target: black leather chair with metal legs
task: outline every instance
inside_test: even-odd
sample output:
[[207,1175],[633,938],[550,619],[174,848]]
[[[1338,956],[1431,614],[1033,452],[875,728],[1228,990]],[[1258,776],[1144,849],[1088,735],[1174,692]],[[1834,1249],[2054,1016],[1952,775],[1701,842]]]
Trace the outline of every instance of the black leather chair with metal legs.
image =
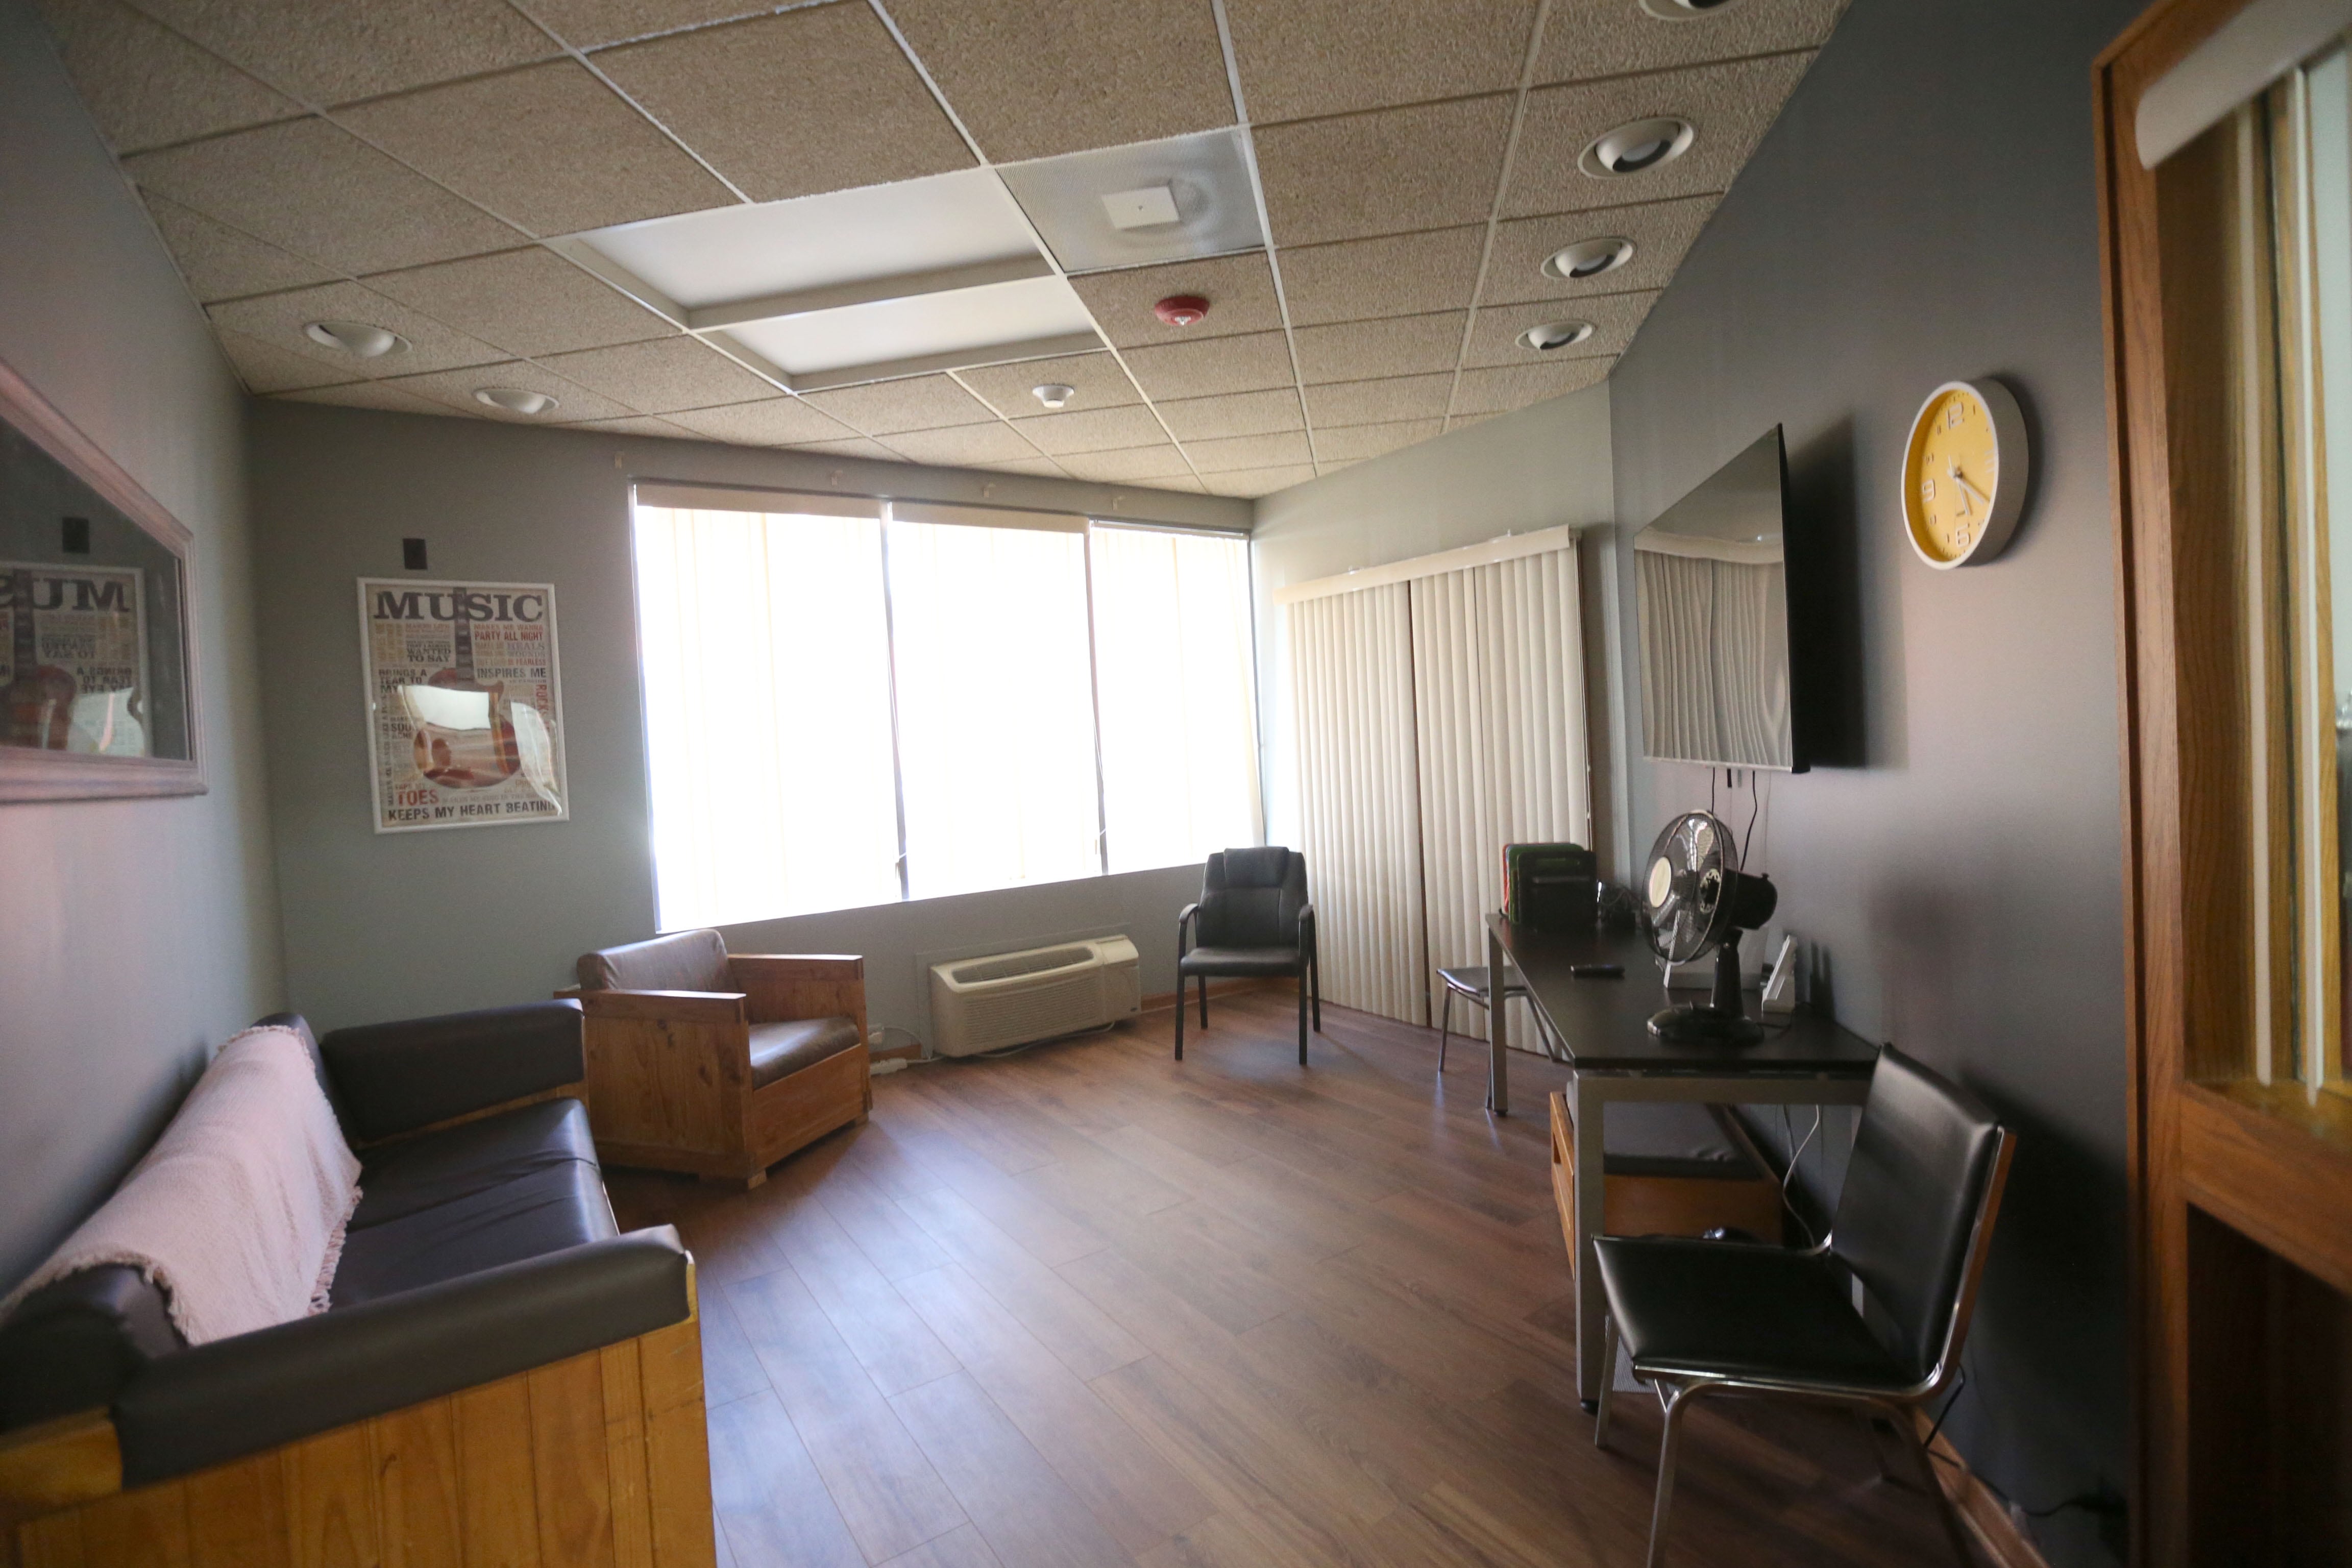
[[[1877,1064],[1829,1238],[1809,1251],[1665,1237],[1598,1237],[1596,1257],[1608,1300],[1606,1363],[1594,1441],[1606,1444],[1619,1344],[1628,1348],[1633,1376],[1657,1392],[1665,1413],[1647,1563],[1662,1563],[1682,1419],[1697,1398],[1720,1392],[1808,1398],[1889,1414],[1916,1462],[1958,1563],[1967,1568],[1969,1552],[1913,1420],[1913,1411],[1947,1389],[1957,1372],[2015,1142],[1974,1098],[1890,1047]],[[1876,1331],[1853,1305],[1848,1279],[1858,1279],[1887,1327]]]
[[1314,910],[1308,899],[1304,856],[1283,847],[1258,847],[1213,852],[1206,861],[1202,898],[1181,911],[1178,920],[1178,984],[1174,1049],[1175,1059],[1183,1058],[1185,986],[1197,977],[1201,1027],[1208,1026],[1208,981],[1211,977],[1257,978],[1297,976],[1298,983],[1298,1049],[1300,1065],[1307,1064],[1310,1012],[1314,1032],[1320,1033],[1319,970]]

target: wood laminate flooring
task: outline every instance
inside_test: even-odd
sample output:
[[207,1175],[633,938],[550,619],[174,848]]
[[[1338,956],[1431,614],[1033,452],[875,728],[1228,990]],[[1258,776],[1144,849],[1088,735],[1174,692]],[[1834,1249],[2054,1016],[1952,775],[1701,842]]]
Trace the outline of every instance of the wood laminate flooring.
[[[1433,1033],[1333,1007],[1301,1070],[1289,994],[1263,991],[1219,1000],[1180,1065],[1170,1058],[1170,1014],[996,1062],[926,1064],[878,1079],[872,1121],[812,1146],[748,1194],[643,1173],[609,1173],[624,1225],[677,1223],[698,1257],[720,1563],[739,1568],[1431,1568],[1640,1563],[1647,1534],[1660,1418],[1649,1394],[1623,1396],[1612,1451],[1597,1450],[1575,1394],[1572,1291],[1549,1189],[1545,1096],[1564,1076],[1539,1058],[1513,1057],[1514,1117],[1483,1112],[1483,1046],[1458,1042],[1441,1080]],[[1929,1502],[1908,1486],[1881,1481],[1862,1428],[1843,1416],[1774,1405],[1701,1405],[1685,1438],[1672,1536],[1676,1563],[1826,1565],[1948,1562]]]

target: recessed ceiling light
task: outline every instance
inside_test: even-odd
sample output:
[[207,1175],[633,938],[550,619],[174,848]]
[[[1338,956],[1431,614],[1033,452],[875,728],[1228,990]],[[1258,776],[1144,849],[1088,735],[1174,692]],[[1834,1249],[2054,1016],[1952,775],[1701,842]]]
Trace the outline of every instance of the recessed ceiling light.
[[536,416],[549,412],[559,406],[559,399],[541,392],[509,387],[483,387],[476,390],[473,395],[477,402],[523,416]]
[[1673,161],[1687,151],[1695,139],[1695,130],[1687,121],[1673,117],[1658,117],[1632,122],[1610,131],[1589,146],[1580,160],[1580,166],[1588,174],[1599,176],[1622,176],[1642,173]]
[[1541,353],[1549,353],[1582,342],[1592,336],[1596,330],[1593,323],[1584,321],[1562,321],[1531,327],[1520,334],[1517,341],[1521,346]]
[[1542,274],[1565,281],[1580,281],[1612,271],[1630,262],[1636,249],[1632,240],[1610,236],[1580,241],[1556,251],[1540,265]]
[[1171,187],[1165,184],[1106,194],[1100,199],[1112,227],[1125,231],[1158,226],[1180,222],[1180,214]]
[[368,323],[345,321],[321,321],[307,324],[304,330],[307,336],[318,343],[360,358],[370,359],[405,350],[410,346],[406,339],[385,329]]
[[1066,384],[1049,383],[1033,386],[1032,393],[1045,408],[1057,411],[1066,406],[1076,395],[1076,388]]
[[1692,20],[1727,9],[1738,0],[1640,0],[1642,9],[1654,17],[1672,21]]

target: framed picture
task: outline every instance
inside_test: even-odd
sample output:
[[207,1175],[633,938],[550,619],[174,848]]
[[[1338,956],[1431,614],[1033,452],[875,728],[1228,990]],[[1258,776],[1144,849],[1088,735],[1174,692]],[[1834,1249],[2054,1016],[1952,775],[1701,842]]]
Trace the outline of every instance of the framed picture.
[[205,791],[193,675],[195,664],[188,531],[17,374],[0,364],[0,804],[79,798],[195,794]]
[[375,830],[383,833],[568,819],[553,587],[544,584],[436,582],[362,578],[358,583]]

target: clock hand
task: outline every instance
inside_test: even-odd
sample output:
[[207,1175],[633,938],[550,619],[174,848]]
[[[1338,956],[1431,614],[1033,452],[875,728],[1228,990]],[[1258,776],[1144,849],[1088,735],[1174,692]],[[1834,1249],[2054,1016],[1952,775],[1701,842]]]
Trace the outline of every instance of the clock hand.
[[1966,479],[1958,464],[1955,460],[1948,466],[1948,476],[1961,486],[1983,507],[1990,512],[1992,503],[1990,499]]

